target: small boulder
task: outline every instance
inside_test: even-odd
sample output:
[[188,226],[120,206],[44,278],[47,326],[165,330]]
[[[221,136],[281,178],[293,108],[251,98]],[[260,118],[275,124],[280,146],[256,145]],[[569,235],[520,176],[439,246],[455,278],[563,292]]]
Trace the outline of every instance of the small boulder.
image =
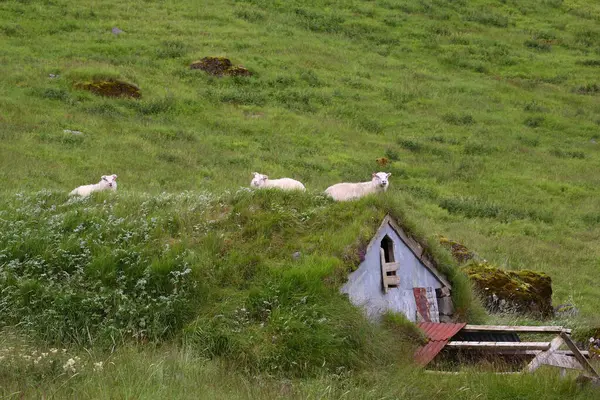
[[251,76],[253,73],[243,66],[234,66],[228,58],[222,57],[205,57],[200,60],[196,61],[191,64],[191,69],[199,69],[215,76]]
[[105,80],[98,80],[91,82],[80,82],[75,84],[75,88],[89,91],[97,95],[109,97],[120,97],[141,98],[141,92],[139,86],[116,79],[107,79]]
[[113,27],[111,31],[115,36],[117,36],[122,33],[123,33],[125,32],[117,27]]
[[567,304],[569,303],[565,304],[561,304],[557,306],[554,308],[554,312],[556,317],[573,317],[579,315],[579,310],[572,304]]
[[498,268],[485,262],[480,263],[472,262],[462,268],[476,288],[480,292],[489,311],[496,312],[512,311],[520,313],[544,317],[553,316],[551,278],[544,273],[527,270],[517,271],[509,271]]

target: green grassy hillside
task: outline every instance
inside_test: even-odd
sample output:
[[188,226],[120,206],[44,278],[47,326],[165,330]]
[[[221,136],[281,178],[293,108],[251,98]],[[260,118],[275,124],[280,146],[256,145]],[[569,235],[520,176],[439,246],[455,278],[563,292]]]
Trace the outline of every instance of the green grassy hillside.
[[[273,366],[285,369],[284,376],[329,374],[294,386],[297,397],[386,397],[440,396],[427,388],[432,379],[418,374],[424,384],[386,392],[379,381],[336,371],[338,367],[389,374],[391,362],[380,350],[390,338],[389,328],[370,327],[334,290],[352,263],[357,243],[368,237],[386,211],[402,216],[432,246],[437,234],[461,241],[486,259],[505,268],[542,270],[552,276],[555,304],[570,302],[581,312],[575,319],[561,322],[591,325],[599,323],[600,209],[600,3],[579,1],[304,0],[146,1],[0,0],[0,193],[0,278],[3,283],[1,325],[18,324],[44,345],[65,343],[102,348],[134,338],[144,341],[183,337],[192,350],[172,365],[195,377],[206,369],[187,365],[188,357],[224,357],[246,372],[271,375]],[[448,395],[465,394],[463,388],[473,384],[472,398],[502,398],[500,387],[511,387],[524,398],[538,396],[537,387],[564,398],[576,396],[576,388],[544,376],[539,378],[484,378],[484,388],[476,377],[449,383]],[[338,181],[363,181],[379,169],[392,173],[388,195],[351,204],[334,204],[318,194]],[[299,179],[309,188],[307,195],[252,195],[238,188],[249,186],[252,171]],[[103,98],[75,88],[76,83],[97,78],[119,78],[140,86],[142,99]],[[65,396],[60,366],[25,383],[15,380],[20,369],[8,366],[0,375],[8,394],[30,385]],[[291,324],[296,335],[275,344],[259,329],[266,300],[308,298],[315,303],[279,304],[277,332]],[[204,56],[224,56],[254,72],[252,77],[214,77],[189,66]],[[119,174],[117,196],[103,194],[83,202],[67,202],[66,194],[76,186],[97,182],[102,174]],[[78,380],[83,391],[116,380],[128,387],[117,375]],[[133,375],[144,375],[143,360],[158,362],[155,355],[128,356]],[[308,256],[299,269],[289,268],[290,254],[299,250]],[[267,397],[283,396],[278,381],[258,394]],[[241,380],[238,397],[253,397],[248,381]],[[465,315],[471,311],[468,291],[462,292]],[[305,323],[323,318],[335,321],[320,327]],[[251,317],[237,315],[250,304],[255,308]],[[310,339],[315,352],[297,350]],[[171,380],[170,385],[185,396],[186,388]],[[226,316],[222,322],[209,318],[218,312]],[[227,398],[227,392],[215,390],[215,396]],[[384,167],[375,162],[381,157],[388,159]]]
[[[118,173],[121,191],[154,193],[187,190],[224,191],[248,185],[253,171],[300,179],[317,192],[340,180],[367,180],[374,169],[392,171],[391,192],[414,201],[411,211],[430,233],[442,233],[464,242],[487,258],[508,268],[532,268],[547,271],[554,278],[557,302],[571,301],[587,315],[593,314],[600,295],[594,284],[599,255],[598,232],[598,138],[599,5],[572,1],[354,1],[110,2],[29,1],[1,2],[0,93],[0,174],[5,192],[45,189],[68,191],[81,184],[96,182],[103,173]],[[119,76],[141,86],[142,100],[107,99],[74,89],[72,83],[95,76]],[[224,55],[255,72],[252,78],[216,78],[189,67],[190,62],[208,55]],[[387,156],[391,163],[382,169],[374,161]],[[83,131],[79,137],[62,131],[66,129]],[[114,36],[111,28],[118,27],[125,32]]]

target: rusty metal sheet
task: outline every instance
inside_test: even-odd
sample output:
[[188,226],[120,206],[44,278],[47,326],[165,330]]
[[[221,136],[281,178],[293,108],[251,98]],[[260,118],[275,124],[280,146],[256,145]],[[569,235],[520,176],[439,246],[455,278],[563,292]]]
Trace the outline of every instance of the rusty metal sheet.
[[418,349],[415,353],[414,358],[417,363],[424,366],[434,359],[437,354],[444,348],[450,339],[464,327],[467,323],[444,323],[422,322],[416,325],[422,330],[429,340],[427,344]]

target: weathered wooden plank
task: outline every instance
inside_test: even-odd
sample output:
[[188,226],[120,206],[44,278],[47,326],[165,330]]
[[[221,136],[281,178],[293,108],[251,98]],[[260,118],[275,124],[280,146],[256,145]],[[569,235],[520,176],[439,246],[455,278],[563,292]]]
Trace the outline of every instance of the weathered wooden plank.
[[499,349],[509,349],[532,350],[546,350],[550,348],[550,342],[489,342],[461,341],[451,341],[445,346],[452,348],[478,349],[483,350],[489,350],[493,351]]
[[[565,355],[573,357],[573,352],[569,350],[558,350],[554,353],[558,354]],[[589,351],[584,350],[580,350],[580,352],[585,358],[589,358]]]
[[588,361],[581,353],[577,347],[572,341],[569,335],[563,332],[559,334],[565,343],[573,353],[573,355],[586,371],[596,378],[600,378],[598,374],[592,366]]
[[[450,375],[458,375],[467,374],[471,375],[474,373],[479,373],[486,374],[491,371],[478,371],[474,370],[464,371],[452,371],[430,370],[424,370],[424,372],[429,374]],[[521,371],[493,371],[494,374],[501,375],[510,375],[521,374]]]
[[550,346],[548,350],[541,352],[537,355],[534,358],[528,365],[525,370],[529,372],[533,372],[546,362],[548,358],[552,356],[554,352],[560,348],[560,346],[564,344],[564,340],[559,336],[557,336],[550,342]]
[[571,333],[571,329],[566,329],[561,326],[511,326],[489,325],[473,325],[467,324],[462,330],[462,332],[500,332],[533,333],[554,333],[559,334],[562,332]]
[[542,361],[542,365],[548,365],[562,368],[566,368],[580,370],[584,370],[584,367],[579,363],[575,357],[568,356],[555,353],[552,353]]

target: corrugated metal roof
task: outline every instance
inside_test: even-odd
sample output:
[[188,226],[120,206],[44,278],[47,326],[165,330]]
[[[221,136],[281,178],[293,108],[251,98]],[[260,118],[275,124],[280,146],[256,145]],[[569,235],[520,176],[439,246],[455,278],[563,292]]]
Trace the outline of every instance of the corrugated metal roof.
[[422,322],[417,325],[425,334],[429,340],[428,343],[417,350],[414,357],[416,362],[424,366],[434,359],[437,354],[443,349],[450,339],[464,327],[467,323],[442,323]]

